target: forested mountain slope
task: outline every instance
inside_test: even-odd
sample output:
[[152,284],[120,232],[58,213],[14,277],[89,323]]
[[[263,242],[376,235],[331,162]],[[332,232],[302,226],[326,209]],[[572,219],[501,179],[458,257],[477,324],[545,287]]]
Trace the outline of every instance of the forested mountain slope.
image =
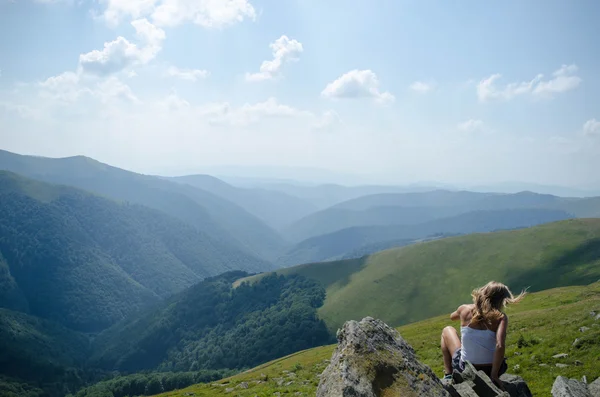
[[143,175],[121,169],[81,156],[65,158],[49,158],[19,155],[0,150],[0,169],[8,170],[32,178],[48,182],[69,185],[112,198],[140,204],[162,211],[187,223],[208,234],[214,239],[235,248],[269,260],[278,255],[285,246],[283,239],[271,228],[237,205],[204,190],[151,176]]
[[23,311],[59,322],[70,328],[87,331],[97,331],[107,327],[129,314],[182,290],[205,277],[236,269],[255,271],[272,269],[271,265],[224,244],[180,221],[157,211],[142,206],[115,202],[74,188],[52,185],[24,178],[15,174],[0,171],[0,283],[4,287],[0,293],[0,306]]

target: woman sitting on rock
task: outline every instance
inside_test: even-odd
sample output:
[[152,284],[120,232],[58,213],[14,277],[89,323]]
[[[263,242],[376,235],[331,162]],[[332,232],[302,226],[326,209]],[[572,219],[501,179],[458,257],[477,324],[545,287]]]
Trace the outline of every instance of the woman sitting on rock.
[[508,318],[501,310],[509,304],[517,303],[523,299],[525,292],[515,297],[506,285],[492,281],[482,287],[472,291],[473,303],[460,306],[450,317],[453,321],[461,320],[461,339],[454,327],[450,326],[443,329],[441,340],[441,346],[444,362],[445,379],[451,379],[453,370],[461,372],[465,369],[465,362],[469,361],[476,369],[484,371],[499,387],[504,388],[499,378],[508,368],[504,357]]

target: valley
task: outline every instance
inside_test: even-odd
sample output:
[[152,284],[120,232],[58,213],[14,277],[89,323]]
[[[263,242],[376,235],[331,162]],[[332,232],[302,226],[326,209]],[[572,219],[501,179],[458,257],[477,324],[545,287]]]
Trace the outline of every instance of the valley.
[[[197,395],[210,395],[244,382],[259,371],[267,377],[246,392],[271,393],[285,385],[289,391],[313,394],[336,331],[345,321],[373,316],[401,329],[425,362],[438,370],[437,336],[443,315],[469,299],[469,290],[492,279],[503,280],[514,290],[529,287],[531,302],[554,301],[540,313],[540,320],[552,310],[562,311],[574,303],[566,297],[587,295],[584,306],[595,310],[600,269],[600,200],[596,198],[567,198],[526,192],[512,194],[435,191],[403,192],[399,187],[368,187],[344,190],[328,186],[304,187],[300,195],[259,187],[235,187],[213,177],[199,175],[171,178],[137,174],[82,157],[51,159],[0,152],[0,394],[12,397],[117,397],[158,394],[200,383],[225,386],[193,386]],[[535,318],[532,302],[515,309],[515,314]],[[536,335],[547,332],[540,322],[528,325]],[[595,362],[576,369],[594,374]],[[543,378],[534,387],[545,388],[549,379]],[[575,355],[579,361],[588,353],[584,348]],[[523,335],[531,346],[536,337]]]

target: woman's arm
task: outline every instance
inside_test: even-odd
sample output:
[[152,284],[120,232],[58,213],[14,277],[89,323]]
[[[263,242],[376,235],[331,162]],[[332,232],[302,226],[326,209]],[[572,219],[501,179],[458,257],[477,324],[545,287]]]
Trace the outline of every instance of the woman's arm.
[[456,321],[461,319],[461,313],[466,305],[462,305],[458,307],[456,311],[455,311],[450,315],[450,319],[453,321]]
[[494,354],[494,359],[492,367],[491,375],[491,379],[500,387],[504,389],[502,382],[499,379],[499,371],[503,362],[505,353],[505,346],[506,336],[508,324],[508,318],[505,314],[500,321],[500,323],[496,333],[496,348]]

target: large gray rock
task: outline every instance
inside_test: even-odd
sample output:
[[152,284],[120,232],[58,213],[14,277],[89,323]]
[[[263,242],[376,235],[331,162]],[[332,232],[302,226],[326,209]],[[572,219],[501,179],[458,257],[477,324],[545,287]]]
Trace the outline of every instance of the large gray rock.
[[600,377],[595,380],[595,381],[588,385],[588,388],[592,397],[600,397]]
[[558,376],[555,381],[552,388],[551,393],[553,397],[590,397],[592,396],[588,387],[585,383],[578,381],[574,379],[569,379],[562,376]]
[[450,396],[432,370],[418,361],[412,347],[402,338],[398,332],[381,321],[368,317],[360,321],[347,321],[337,335],[338,344],[330,363],[323,373],[317,391],[317,397],[356,397],[405,396],[446,397]]

